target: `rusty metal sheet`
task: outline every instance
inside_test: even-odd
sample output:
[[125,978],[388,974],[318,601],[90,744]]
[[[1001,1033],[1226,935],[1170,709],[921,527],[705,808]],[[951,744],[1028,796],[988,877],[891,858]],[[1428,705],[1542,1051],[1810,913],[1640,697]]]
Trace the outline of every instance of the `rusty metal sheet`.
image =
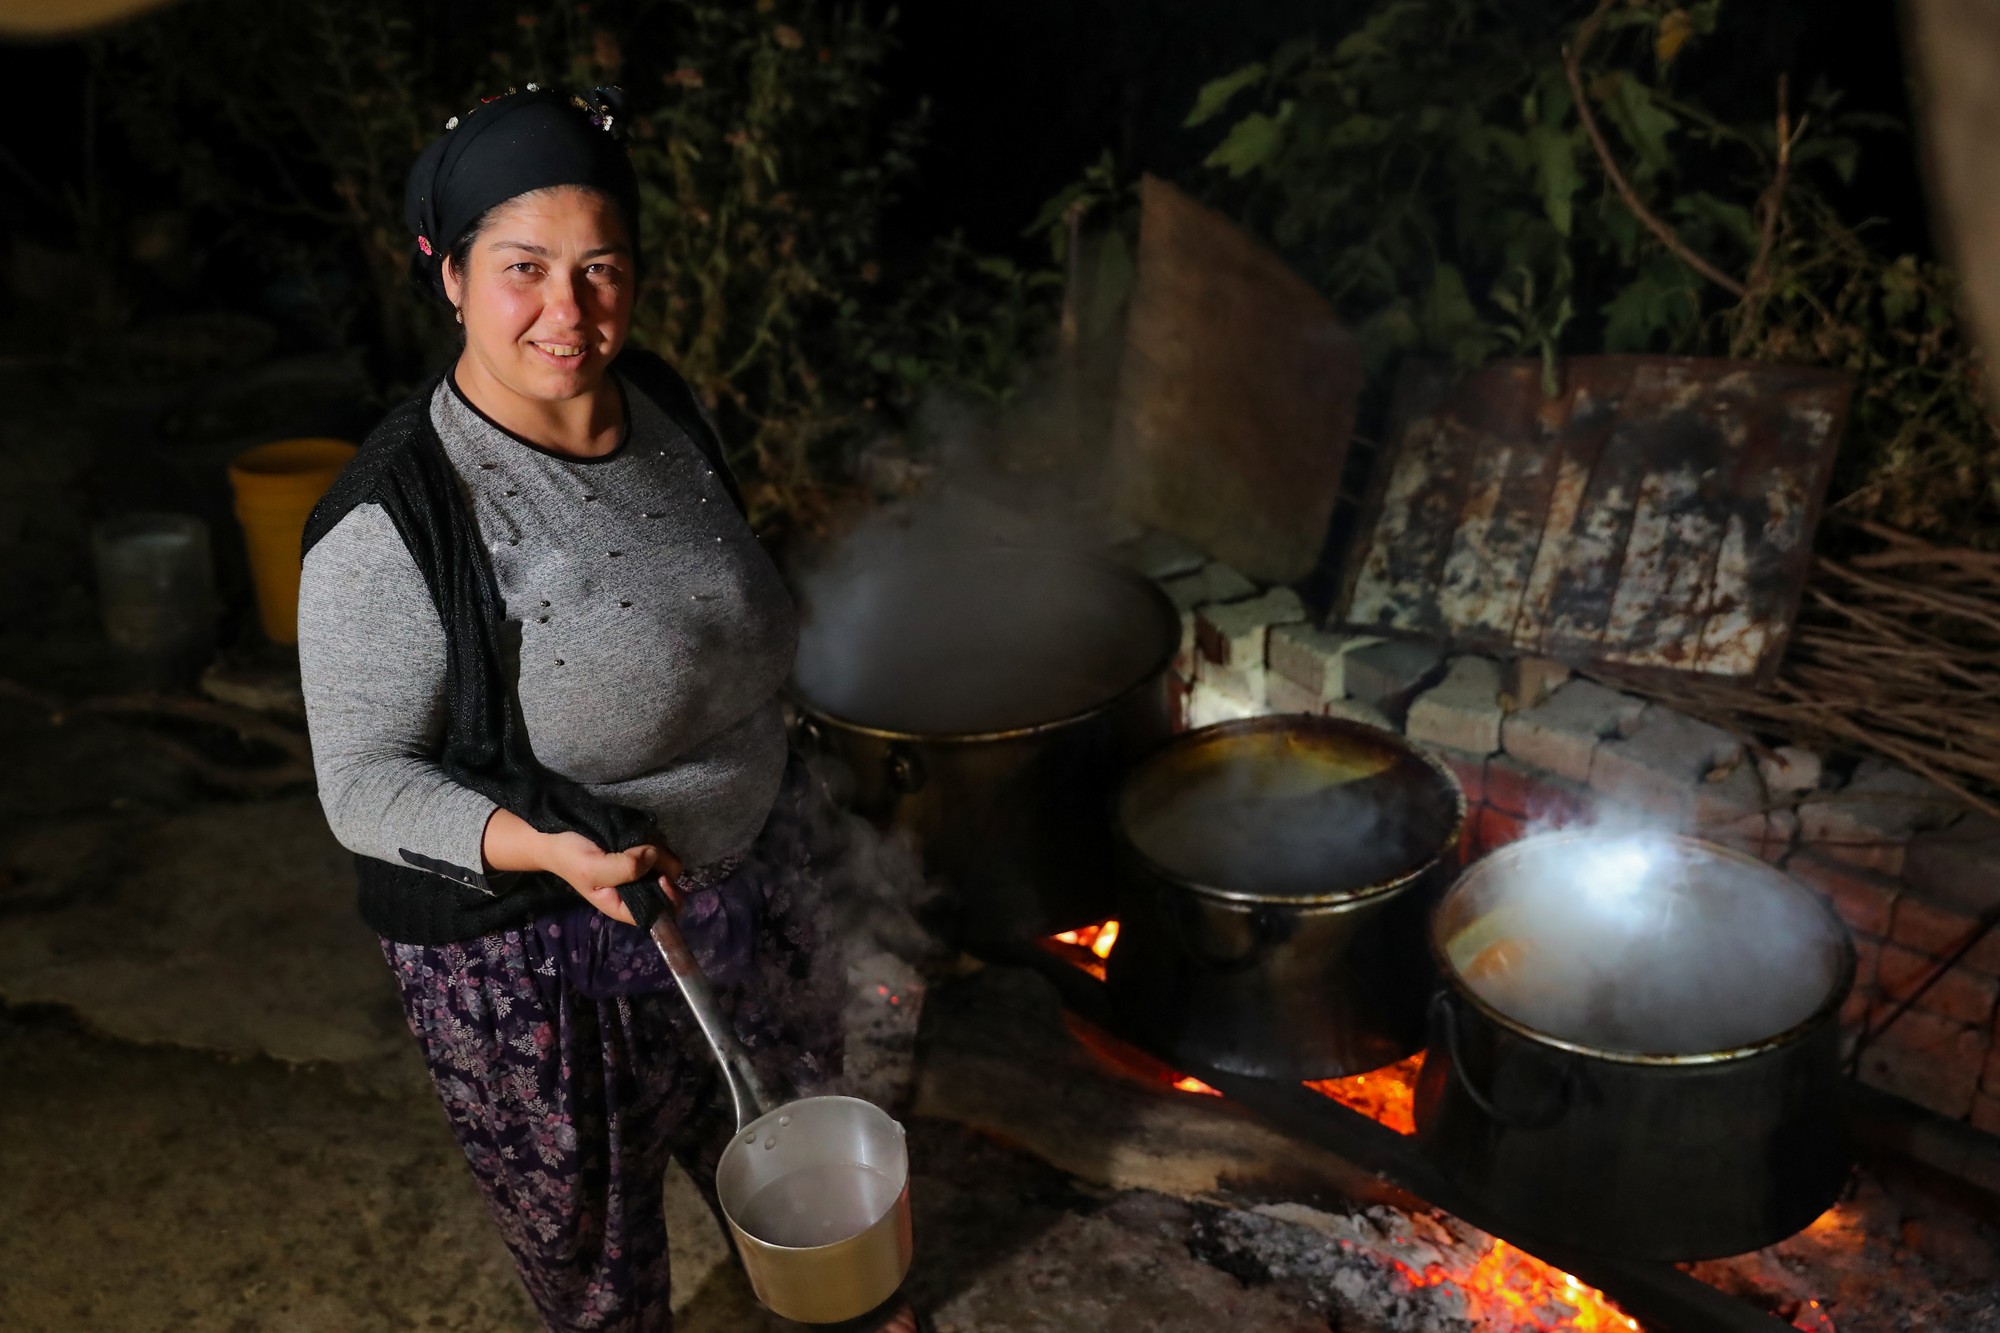
[[1782,654],[1810,563],[1811,538],[1845,417],[1851,379],[1835,370],[1695,358],[1607,356],[1568,359],[1555,397],[1542,393],[1540,363],[1509,360],[1455,380],[1449,368],[1428,362],[1407,367],[1396,385],[1387,449],[1372,479],[1334,618],[1345,626],[1444,639],[1458,646],[1529,653],[1577,663],[1692,672],[1731,678],[1765,678]]

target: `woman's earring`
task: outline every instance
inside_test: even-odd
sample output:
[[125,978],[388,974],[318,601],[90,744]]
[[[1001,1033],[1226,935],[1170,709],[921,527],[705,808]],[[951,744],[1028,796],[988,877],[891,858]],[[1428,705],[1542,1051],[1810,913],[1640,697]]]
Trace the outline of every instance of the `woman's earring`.
[[462,325],[464,321],[462,307],[455,307],[455,318],[456,322]]

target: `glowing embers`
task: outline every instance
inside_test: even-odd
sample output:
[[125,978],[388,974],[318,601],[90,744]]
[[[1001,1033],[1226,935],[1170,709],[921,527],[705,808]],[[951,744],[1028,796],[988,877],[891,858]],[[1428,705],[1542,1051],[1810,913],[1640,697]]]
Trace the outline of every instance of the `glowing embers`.
[[1449,1285],[1459,1290],[1465,1302],[1465,1318],[1475,1325],[1545,1333],[1637,1333],[1641,1324],[1616,1308],[1594,1288],[1497,1238],[1468,1271],[1435,1262],[1419,1270],[1397,1261],[1397,1271],[1415,1287]]
[[1370,1072],[1339,1079],[1308,1081],[1305,1086],[1404,1135],[1414,1134],[1414,1091],[1423,1060],[1422,1052],[1398,1062]]
[[1104,961],[1108,958],[1118,938],[1119,921],[1112,919],[1095,925],[1088,925],[1059,933],[1044,941],[1044,945],[1100,981],[1105,979]]
[[[1614,1306],[1597,1290],[1499,1239],[1491,1239],[1470,1263],[1441,1258],[1419,1268],[1396,1259],[1388,1262],[1414,1288],[1450,1286],[1465,1302],[1465,1318],[1476,1326],[1499,1327],[1543,1333],[1637,1333],[1641,1326]],[[1419,1054],[1378,1070],[1346,1078],[1309,1082],[1305,1086],[1404,1135],[1413,1133],[1414,1088],[1423,1057]],[[1218,1091],[1065,1011],[1064,1028],[1100,1061],[1129,1077],[1189,1094],[1222,1096]],[[1115,945],[1119,925],[1115,920],[1064,932],[1043,942],[1045,947],[1102,980],[1104,962]]]

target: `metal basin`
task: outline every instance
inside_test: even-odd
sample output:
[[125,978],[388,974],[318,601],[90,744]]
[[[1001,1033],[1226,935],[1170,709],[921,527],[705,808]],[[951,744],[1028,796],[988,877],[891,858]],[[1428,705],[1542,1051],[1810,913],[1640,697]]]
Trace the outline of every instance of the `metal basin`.
[[1850,1165],[1842,1134],[1837,1016],[1855,972],[1853,946],[1837,917],[1815,894],[1755,858],[1693,839],[1655,835],[1626,838],[1574,831],[1530,837],[1489,855],[1449,890],[1433,916],[1428,940],[1445,983],[1431,1006],[1429,1050],[1417,1089],[1416,1120],[1422,1148],[1460,1185],[1531,1234],[1598,1251],[1661,1260],[1708,1258],[1761,1248],[1797,1231],[1833,1203]]
[[1153,583],[1119,566],[1060,555],[1003,550],[961,554],[912,567],[870,571],[852,586],[807,596],[799,666],[790,692],[808,741],[842,758],[852,774],[854,807],[878,825],[909,828],[921,842],[926,870],[953,890],[941,929],[963,946],[1016,943],[1102,919],[1112,912],[1109,801],[1120,773],[1170,735],[1172,711],[1166,672],[1181,637],[1178,613]]
[[1396,734],[1332,718],[1269,717],[1210,726],[1178,737],[1135,769],[1119,794],[1114,825],[1120,849],[1121,933],[1107,964],[1107,986],[1124,1024],[1160,1053],[1254,1076],[1293,1079],[1336,1078],[1389,1064],[1419,1049],[1434,973],[1424,945],[1425,916],[1452,873],[1465,814],[1464,797],[1449,769]]

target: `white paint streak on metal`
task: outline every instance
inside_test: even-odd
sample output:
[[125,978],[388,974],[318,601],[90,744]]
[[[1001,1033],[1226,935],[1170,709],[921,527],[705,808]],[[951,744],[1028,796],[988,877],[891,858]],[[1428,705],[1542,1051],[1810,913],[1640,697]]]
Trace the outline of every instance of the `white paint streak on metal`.
[[1491,441],[1476,453],[1475,469],[1465,505],[1458,516],[1437,595],[1439,610],[1446,624],[1466,629],[1505,630],[1514,617],[1514,603],[1497,608],[1492,601],[1505,590],[1496,586],[1497,564],[1514,557],[1492,548],[1493,520],[1515,450]]
[[1750,611],[1750,570],[1747,529],[1741,514],[1732,514],[1724,532],[1709,600],[1710,615],[1701,635],[1698,668],[1706,673],[1730,676],[1753,675],[1766,642],[1767,628],[1756,621]]
[[1676,610],[1669,598],[1674,572],[1669,567],[1671,511],[1694,496],[1698,483],[1692,468],[1685,466],[1648,475],[1641,483],[1619,578],[1602,638],[1608,654],[1621,661],[1654,663],[1651,647],[1662,635],[1655,625]]
[[[1622,530],[1627,501],[1622,485],[1609,487],[1596,505],[1580,513],[1581,522],[1572,529],[1558,577],[1558,587],[1583,583],[1601,586],[1615,568],[1620,550],[1616,543]],[[1548,633],[1565,644],[1599,643],[1604,637],[1605,625],[1600,621],[1583,621],[1561,612],[1554,614]]]
[[1549,630],[1550,609],[1590,477],[1589,466],[1567,454],[1560,461],[1556,480],[1552,489],[1546,519],[1513,632],[1513,641],[1524,647],[1540,648]]
[[1350,609],[1350,619],[1359,623],[1394,624],[1389,617],[1394,593],[1390,563],[1393,554],[1401,550],[1412,524],[1411,504],[1425,482],[1433,457],[1440,454],[1443,431],[1437,419],[1429,418],[1411,424],[1396,455],[1395,466],[1385,490],[1376,527],[1369,540],[1367,556],[1358,576]]

